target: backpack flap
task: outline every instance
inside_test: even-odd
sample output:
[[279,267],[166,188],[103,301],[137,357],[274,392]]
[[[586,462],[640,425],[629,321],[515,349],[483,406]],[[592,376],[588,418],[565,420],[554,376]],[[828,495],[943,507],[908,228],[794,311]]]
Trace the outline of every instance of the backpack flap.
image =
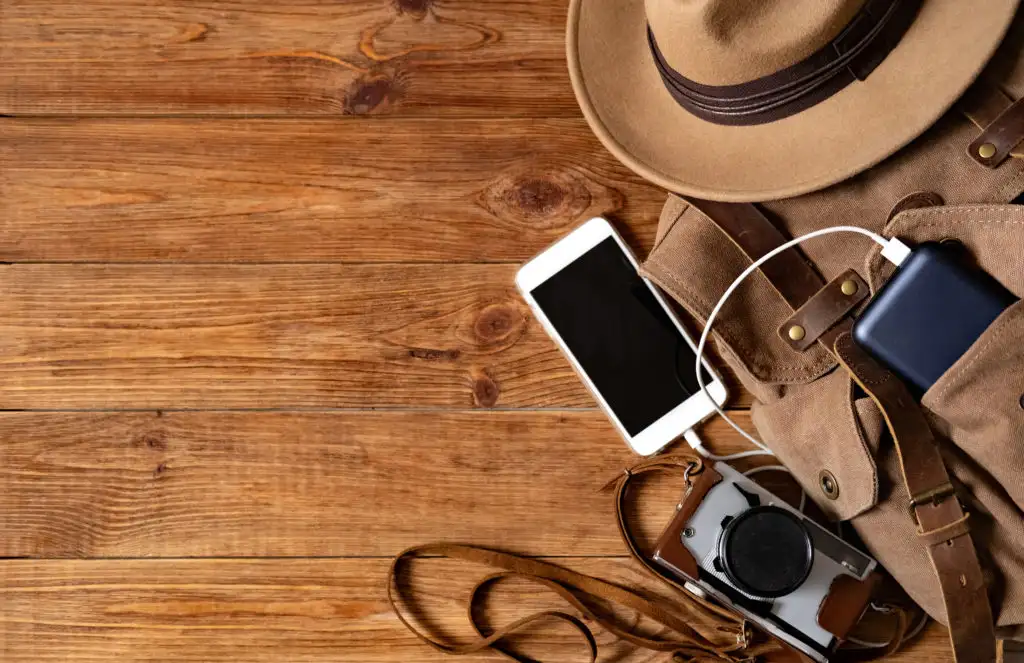
[[[750,276],[730,298],[714,326],[713,335],[723,356],[737,372],[744,385],[760,400],[773,400],[781,395],[779,386],[812,382],[837,366],[833,357],[821,347],[814,347],[802,353],[794,352],[776,333],[779,323],[793,315],[793,309],[759,271]],[[668,293],[702,324],[720,297],[732,282],[750,263],[749,258],[731,242],[711,219],[696,207],[677,197],[670,197],[662,213],[658,240],[643,267],[643,274]]]

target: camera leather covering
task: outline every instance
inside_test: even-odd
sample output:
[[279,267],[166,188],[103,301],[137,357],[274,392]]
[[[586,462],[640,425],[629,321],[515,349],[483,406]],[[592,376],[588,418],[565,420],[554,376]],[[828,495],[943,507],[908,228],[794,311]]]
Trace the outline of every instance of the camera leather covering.
[[817,617],[818,624],[841,639],[845,637],[859,621],[881,576],[877,572],[871,574],[863,581],[847,575],[837,576],[819,610]]
[[705,465],[703,471],[698,475],[680,504],[676,515],[657,541],[654,551],[654,555],[677,569],[691,579],[697,580],[699,576],[699,564],[686,547],[681,544],[682,533],[698,507],[712,488],[723,480],[722,476],[709,465]]

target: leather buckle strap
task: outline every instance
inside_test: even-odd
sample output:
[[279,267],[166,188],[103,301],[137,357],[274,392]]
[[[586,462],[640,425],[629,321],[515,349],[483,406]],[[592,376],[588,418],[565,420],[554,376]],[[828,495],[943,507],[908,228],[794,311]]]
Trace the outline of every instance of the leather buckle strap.
[[955,661],[959,663],[992,663],[996,658],[996,643],[994,621],[980,562],[967,523],[967,518],[942,459],[929,424],[904,384],[883,368],[855,344],[850,333],[844,333],[835,340],[835,354],[854,379],[876,403],[894,440],[901,471],[911,499],[912,511],[936,573],[941,588]]

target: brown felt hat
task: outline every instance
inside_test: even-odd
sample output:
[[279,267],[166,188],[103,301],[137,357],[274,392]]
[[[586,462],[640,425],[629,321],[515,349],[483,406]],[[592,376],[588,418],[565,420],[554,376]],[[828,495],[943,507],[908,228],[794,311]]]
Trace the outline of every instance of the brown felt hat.
[[959,98],[988,62],[1009,26],[1020,0],[570,0],[567,46],[572,84],[587,121],[605,146],[636,173],[676,193],[724,201],[760,201],[800,195],[839,182],[883,160],[926,130]]

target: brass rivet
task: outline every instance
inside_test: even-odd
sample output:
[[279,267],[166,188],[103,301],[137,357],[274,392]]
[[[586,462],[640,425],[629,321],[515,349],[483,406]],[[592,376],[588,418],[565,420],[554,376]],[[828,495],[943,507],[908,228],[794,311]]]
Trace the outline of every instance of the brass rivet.
[[803,327],[798,325],[793,325],[789,330],[788,334],[790,339],[794,341],[799,341],[805,338],[806,332]]
[[822,470],[819,475],[819,484],[824,495],[831,500],[836,500],[839,495],[839,486],[837,481],[833,474],[827,470]]
[[988,159],[992,157],[996,154],[996,148],[993,144],[989,143],[984,143],[978,148],[978,152],[979,156],[985,159]]
[[841,285],[841,292],[847,296],[851,296],[855,294],[858,290],[858,285],[855,281],[851,280],[845,280]]

